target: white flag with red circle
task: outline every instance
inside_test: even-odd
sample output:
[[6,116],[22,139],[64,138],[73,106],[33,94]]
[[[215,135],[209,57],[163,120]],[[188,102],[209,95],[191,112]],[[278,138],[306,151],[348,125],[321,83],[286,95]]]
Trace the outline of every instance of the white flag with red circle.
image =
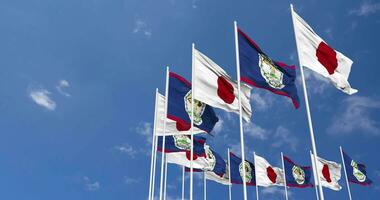
[[[313,166],[315,166],[318,171],[318,172],[320,179],[321,185],[330,189],[337,191],[341,190],[343,188],[339,185],[339,181],[341,178],[341,164],[331,161],[326,160],[319,157],[317,157],[317,164]],[[314,164],[313,154],[311,154],[311,159],[313,163]]]
[[293,20],[294,28],[299,55],[300,65],[304,66],[312,70],[329,79],[333,84],[336,88],[348,94],[353,94],[357,92],[357,90],[351,87],[348,81],[349,76],[353,62],[352,60],[344,55],[338,51],[329,46],[322,38],[318,36],[310,26],[294,11],[292,11]]
[[[234,112],[239,114],[238,89],[238,84],[219,66],[209,58],[194,48],[194,81],[193,85],[194,91],[194,98],[211,106],[218,108],[223,109],[229,112]],[[251,88],[243,83],[241,83],[241,94],[242,112],[243,118],[247,121],[249,121],[251,116],[250,93]]]
[[280,168],[271,166],[268,161],[262,157],[255,155],[255,164],[256,184],[259,186],[263,186],[265,187],[278,185],[276,186],[283,186],[284,184],[284,177],[283,170]]

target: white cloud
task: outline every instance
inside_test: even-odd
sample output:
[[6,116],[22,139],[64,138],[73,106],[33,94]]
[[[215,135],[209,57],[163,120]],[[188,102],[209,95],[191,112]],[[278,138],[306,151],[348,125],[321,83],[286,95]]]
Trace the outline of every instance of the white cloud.
[[128,184],[136,184],[141,182],[141,178],[137,178],[125,177],[124,180],[125,183]]
[[363,1],[360,6],[359,8],[349,11],[350,14],[353,14],[359,16],[367,16],[371,14],[374,14],[380,11],[380,3],[373,3],[369,1]]
[[142,122],[136,127],[135,131],[139,134],[146,138],[149,143],[150,145],[152,141],[153,130],[152,125],[152,124],[148,122]]
[[252,123],[245,123],[244,126],[244,133],[254,138],[262,140],[265,140],[269,137],[267,136],[271,133],[269,131],[263,128],[256,124]]
[[379,123],[371,117],[371,113],[376,111],[380,109],[380,100],[375,100],[368,97],[358,96],[350,96],[343,101],[344,105],[343,109],[340,109],[334,117],[332,122],[327,131],[331,134],[346,134],[355,131],[361,134],[364,133],[375,135],[379,135],[380,133]]
[[[279,199],[283,199],[285,195],[285,191],[284,187],[265,187],[260,190],[263,195],[268,195],[272,196],[275,195],[280,196],[282,197]],[[292,196],[291,190],[290,192],[288,189],[288,197]]]
[[273,147],[277,147],[277,148],[286,146],[291,148],[291,150],[295,151],[299,141],[297,137],[296,137],[286,128],[282,126],[279,126],[276,130],[274,135],[273,138],[274,138],[273,141],[275,141],[272,145]]
[[275,99],[272,94],[268,91],[260,90],[262,89],[258,89],[256,90],[252,90],[251,99],[253,102],[253,110],[264,111],[271,107],[274,103]]
[[70,87],[70,85],[68,81],[66,80],[60,80],[57,86],[56,87],[57,91],[62,95],[68,97],[72,96],[68,93],[64,91],[64,89]]
[[130,157],[133,158],[135,158],[135,155],[138,154],[138,151],[134,149],[131,145],[127,144],[122,144],[124,145],[116,146],[115,149],[117,150],[121,153],[126,154]]
[[152,36],[152,33],[146,22],[141,19],[136,19],[135,21],[135,25],[133,31],[131,31],[135,34],[139,34],[138,33],[142,34],[147,37],[148,37],[148,38]]
[[192,0],[192,8],[195,9],[198,7],[197,4],[197,0]]
[[218,136],[219,132],[220,134],[223,128],[224,121],[221,119],[219,119],[219,120],[215,125],[213,129],[213,134],[214,132],[216,136],[217,134]]
[[31,89],[29,93],[30,98],[37,104],[51,111],[54,111],[56,107],[56,103],[49,97],[50,93],[48,90],[44,89]]
[[[314,94],[323,94],[325,93],[327,88],[329,87],[330,83],[328,79],[304,67],[304,73],[307,87],[308,91]],[[300,85],[302,88],[302,83],[301,76],[298,76],[297,78]]]
[[326,31],[324,31],[327,36],[329,39],[333,39],[332,27],[331,29],[331,27],[326,29],[324,30]]
[[83,176],[83,180],[85,185],[86,190],[91,191],[96,191],[100,189],[100,183],[98,181],[94,181],[90,180],[90,177],[89,179],[86,175],[84,178]]

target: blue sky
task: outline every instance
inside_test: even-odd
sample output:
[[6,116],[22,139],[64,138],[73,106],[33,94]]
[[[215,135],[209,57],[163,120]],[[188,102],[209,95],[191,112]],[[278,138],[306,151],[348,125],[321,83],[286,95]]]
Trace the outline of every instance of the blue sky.
[[[291,64],[298,64],[289,8],[289,4],[293,3],[297,12],[331,45],[354,60],[349,83],[360,92],[350,97],[337,90],[322,78],[306,71],[309,95],[319,156],[329,160],[340,161],[338,148],[340,144],[353,158],[365,163],[368,168],[368,174],[375,182],[370,188],[351,185],[354,199],[376,199],[380,193],[380,161],[378,156],[380,137],[380,109],[378,56],[380,41],[380,2],[372,0],[342,1],[313,0],[305,1],[269,1],[159,0],[67,0],[63,1],[31,0],[0,0],[0,180],[0,198],[21,200],[68,199],[74,200],[123,199],[145,199],[148,193],[150,140],[154,107],[154,91],[157,86],[163,93],[165,65],[170,65],[172,70],[190,79],[191,53],[191,43],[195,42],[198,49],[207,55],[224,68],[231,76],[236,77],[233,32],[233,21],[237,20],[240,27],[256,41],[272,58]],[[310,165],[309,155],[310,143],[301,84],[297,81],[302,108],[295,110],[288,99],[257,89],[252,90],[251,100],[254,111],[251,124],[245,126],[246,151],[249,158],[254,150],[275,165],[280,165],[280,151],[298,163]],[[217,110],[220,122],[214,132],[215,137],[208,137],[208,142],[226,158],[228,146],[239,154],[238,116],[234,114]],[[168,196],[172,199],[180,198],[180,168],[170,164],[168,179]],[[208,186],[208,199],[227,199],[228,188],[209,181]],[[314,189],[290,189],[291,199],[314,199]],[[282,188],[260,189],[263,199],[282,199]],[[343,189],[339,192],[324,189],[326,199],[347,199],[347,191],[342,180]],[[195,180],[195,199],[202,199],[202,184],[198,175]],[[241,199],[242,186],[233,186],[233,199]],[[254,199],[254,187],[249,187],[249,198]]]

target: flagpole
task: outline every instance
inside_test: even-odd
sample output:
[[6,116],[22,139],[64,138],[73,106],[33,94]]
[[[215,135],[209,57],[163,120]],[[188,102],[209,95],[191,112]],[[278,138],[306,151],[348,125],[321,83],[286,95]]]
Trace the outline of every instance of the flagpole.
[[[193,133],[194,129],[194,87],[195,89],[194,85],[192,85],[191,92],[191,144],[190,149],[191,147],[190,160],[190,200],[193,200],[193,152],[194,154],[193,149],[194,137]],[[192,74],[191,81],[192,79],[192,84],[194,84],[195,71],[194,68],[194,53],[195,45],[196,44],[192,43]]]
[[162,196],[163,188],[164,169],[165,153],[165,147],[166,129],[166,120],[168,104],[169,99],[168,98],[169,80],[169,66],[167,66],[166,71],[166,75],[165,94],[165,105],[164,118],[165,118],[163,126],[162,146],[161,162],[161,166],[160,183],[160,191],[159,200],[163,200]]
[[285,169],[284,165],[283,152],[281,152],[281,156],[282,164],[283,172],[284,184],[285,194],[286,200],[288,200],[287,184],[286,177]]
[[[256,167],[255,168],[255,173],[254,171],[255,175],[255,179],[256,191],[256,200],[259,200],[259,195],[258,191],[259,193],[258,188],[257,180],[256,171]],[[256,166],[256,159],[256,155],[254,151],[254,166]]]
[[206,173],[207,172],[203,171],[203,175],[204,175],[203,179],[204,189],[204,200],[207,200],[207,187],[206,183],[207,185],[206,177]]
[[155,184],[156,170],[157,154],[157,146],[158,140],[156,135],[154,138],[154,155],[153,170],[152,184],[152,188],[151,199],[152,200],[154,199],[155,189]]
[[158,92],[158,88],[156,88],[155,97],[155,102],[154,119],[153,127],[152,138],[151,161],[150,171],[149,188],[149,195],[148,199],[152,200],[152,187],[155,187],[152,185],[153,173],[153,167],[155,148],[154,150],[155,143],[156,127],[157,109]]
[[231,174],[231,169],[230,165],[231,167],[230,156],[230,150],[228,147],[228,168],[229,184],[229,200],[232,200],[232,189]]
[[314,162],[313,161],[312,153],[313,152],[309,151],[311,160],[312,162],[313,178],[314,182],[314,186],[317,200],[319,200],[318,189],[316,178],[316,170],[317,170]]
[[[313,158],[315,163],[317,163],[317,152],[314,135],[312,122],[310,110],[309,105],[308,96],[305,79],[303,70],[303,66],[300,60],[300,55],[299,48],[296,35],[294,19],[293,12],[294,12],[292,3],[290,4],[292,15],[293,26],[295,35],[295,38],[297,49],[299,63],[301,74],[302,81],[303,85],[303,89],[305,102],[308,120],[309,129],[313,153]],[[321,200],[324,200],[324,198],[322,186],[320,183],[320,179],[318,170],[316,170],[317,180],[319,191],[320,196]]]
[[167,167],[168,165],[166,155],[165,158],[165,171],[164,186],[164,198],[163,196],[164,200],[166,200],[167,194],[166,196],[167,186]]
[[245,154],[244,139],[243,126],[242,111],[241,96],[241,92],[240,73],[240,66],[239,51],[238,38],[237,27],[237,23],[238,22],[234,21],[234,25],[235,43],[236,63],[237,72],[238,92],[239,112],[239,118],[240,134],[241,152],[243,167],[243,190],[244,200],[247,200],[247,196],[246,177],[246,168],[244,162],[245,164]]
[[182,200],[184,200],[184,196],[185,188],[184,186],[185,182],[185,166],[182,166]]
[[345,175],[345,178],[348,191],[349,197],[350,200],[352,200],[352,198],[349,184],[346,170],[345,161],[344,159],[342,147],[340,145],[340,151],[342,162]]

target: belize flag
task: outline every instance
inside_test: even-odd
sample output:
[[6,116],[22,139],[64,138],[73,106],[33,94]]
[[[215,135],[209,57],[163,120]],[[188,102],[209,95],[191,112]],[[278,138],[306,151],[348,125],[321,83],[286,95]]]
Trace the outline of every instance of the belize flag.
[[[191,153],[191,141],[190,136],[186,135],[174,135],[172,136],[166,136],[165,141],[165,150],[167,161],[168,163],[172,163],[188,167],[190,167]],[[193,167],[202,169],[207,166],[207,162],[204,145],[205,145],[205,138],[197,136],[194,136],[193,147]],[[158,143],[157,150],[162,152],[162,144],[163,136],[158,136]]]
[[343,151],[344,163],[346,169],[348,181],[352,183],[368,186],[372,184],[372,180],[369,179],[366,172],[366,168],[365,165],[357,163],[349,156]]
[[284,161],[285,173],[286,181],[286,185],[289,187],[295,187],[302,188],[309,187],[313,187],[313,183],[312,185],[311,180],[312,168],[309,166],[300,166],[296,164],[291,160],[287,157],[285,156],[283,157]]
[[[236,184],[243,184],[243,164],[242,159],[238,157],[234,154],[231,151],[230,153],[230,165],[231,183]],[[244,162],[246,173],[246,175],[244,180],[246,181],[246,185],[248,185],[252,186],[256,185],[255,178],[256,180],[255,173],[255,166],[251,162],[247,161]]]
[[281,62],[277,62],[273,61],[261,50],[259,46],[242,31],[238,27],[238,38],[241,78],[241,80],[249,85],[260,88],[266,89],[276,94],[285,96],[290,97],[292,101],[295,108],[299,108],[299,98],[297,93],[297,89],[295,84],[296,76],[296,70],[295,66],[289,66]]
[[[192,96],[191,87],[191,83],[184,78],[174,73],[170,72],[169,77],[169,89],[168,108],[167,117],[172,120],[176,121],[176,126],[179,131],[186,131],[190,130],[191,126],[191,94]],[[196,134],[199,129],[204,131],[210,133],[218,121],[218,118],[215,113],[212,107],[204,103],[194,99],[194,129]]]

